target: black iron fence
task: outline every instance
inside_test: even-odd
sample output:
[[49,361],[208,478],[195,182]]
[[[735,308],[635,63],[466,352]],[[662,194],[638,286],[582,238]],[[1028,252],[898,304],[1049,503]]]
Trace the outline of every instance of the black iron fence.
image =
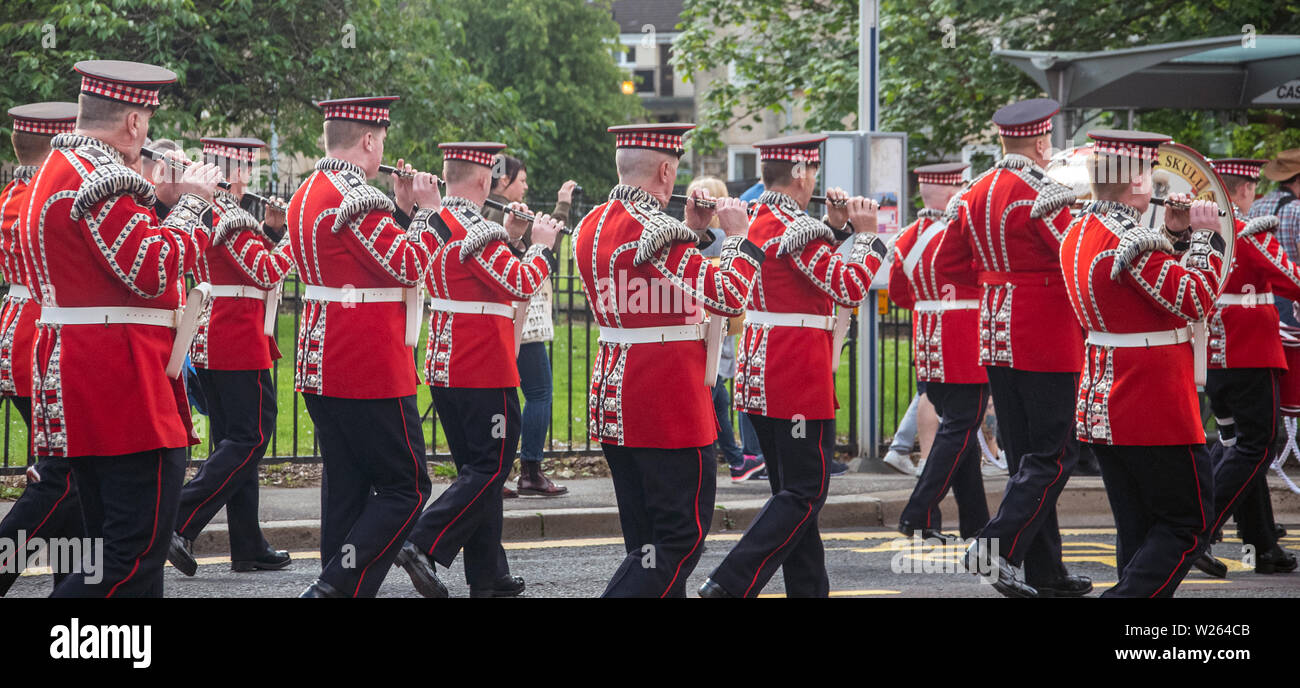
[[[561,248],[559,269],[552,277],[555,336],[547,345],[553,372],[553,411],[544,451],[551,456],[599,453],[600,447],[587,436],[587,388],[596,346],[596,330],[566,238]],[[266,462],[314,462],[320,459],[313,425],[298,394],[293,393],[293,350],[302,312],[302,286],[291,276],[286,282],[275,337],[283,356],[272,369],[278,397],[277,429],[267,453]],[[916,389],[910,359],[910,321],[907,312],[891,308],[882,318],[880,356],[881,368],[879,438],[891,434]],[[843,450],[856,451],[861,440],[857,419],[859,403],[857,382],[859,373],[857,327],[851,327],[836,384],[840,408],[837,415],[838,445]],[[3,458],[0,474],[19,473],[28,462],[27,428],[10,404],[4,404]],[[418,391],[427,445],[433,459],[450,458],[426,386]],[[297,185],[286,184],[260,190],[263,195],[291,196]],[[191,449],[192,458],[205,459],[211,447],[205,442]],[[583,199],[572,212],[576,222],[594,204]],[[422,332],[415,363],[422,364],[426,332]],[[206,429],[206,420],[196,412],[195,421],[202,437]],[[536,204],[534,210],[550,210],[548,204]],[[878,306],[874,300],[863,305],[864,309]],[[5,173],[0,182],[8,182]]]

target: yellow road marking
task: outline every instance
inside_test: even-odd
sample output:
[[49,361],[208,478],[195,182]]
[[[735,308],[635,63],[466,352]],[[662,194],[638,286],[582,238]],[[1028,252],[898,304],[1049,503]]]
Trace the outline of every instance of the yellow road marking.
[[[856,597],[877,596],[898,595],[903,593],[897,590],[873,589],[867,589],[863,590],[852,590],[830,591],[829,597]],[[760,594],[758,598],[784,598],[787,596],[783,593],[769,593],[765,594]]]

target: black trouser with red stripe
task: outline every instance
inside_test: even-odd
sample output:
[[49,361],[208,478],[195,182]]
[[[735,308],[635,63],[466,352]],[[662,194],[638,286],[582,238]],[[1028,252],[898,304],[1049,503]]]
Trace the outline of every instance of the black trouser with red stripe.
[[425,447],[415,395],[382,399],[348,399],[303,393],[304,402],[313,421],[323,460],[321,546],[322,573],[319,579],[348,597],[374,597],[431,492],[426,466]]
[[[84,530],[79,502],[70,460],[63,457],[47,457],[35,464],[40,481],[29,484],[0,523],[0,541],[16,543],[20,531],[26,539],[81,538]],[[5,595],[21,573],[14,566],[17,559],[13,562],[0,558],[0,596]],[[31,397],[9,397],[14,407],[30,428]],[[58,585],[67,575],[67,571],[55,571],[54,586]]]
[[752,422],[766,462],[772,496],[728,555],[709,577],[731,595],[738,597],[756,597],[778,569],[782,568],[787,597],[828,597],[829,582],[818,524],[819,513],[827,498],[828,464],[834,457],[835,419],[797,421],[747,414]]
[[184,476],[187,453],[185,448],[153,450],[117,456],[86,456],[69,458],[84,520],[87,541],[103,538],[103,558],[93,555],[94,565],[68,576],[54,591],[53,597],[163,597],[163,571]]
[[940,505],[950,488],[957,502],[961,537],[973,537],[990,519],[980,467],[981,452],[978,435],[989,397],[989,385],[940,383],[930,381],[926,387],[927,398],[932,402],[941,421],[923,470],[910,498],[900,517],[900,525],[910,529],[942,529],[942,515]]
[[626,555],[603,593],[602,597],[685,597],[687,580],[698,563],[711,522],[716,490],[715,450],[713,444],[694,448],[671,449],[628,447],[602,443],[602,450],[610,467],[624,540]]
[[1203,445],[1145,446],[1115,446],[1091,444],[1098,461],[1117,529],[1116,566],[1120,576],[1116,585],[1103,593],[1103,597],[1171,597],[1198,553],[1206,544],[1213,512],[1210,460]]
[[[1213,502],[1211,533],[1220,528],[1227,517],[1253,493],[1257,492],[1267,473],[1270,448],[1276,436],[1278,425],[1279,390],[1278,385],[1279,371],[1271,368],[1234,368],[1208,370],[1205,390],[1215,417],[1224,421],[1232,420],[1234,443],[1223,448],[1213,467]],[[1259,554],[1272,549],[1277,543],[1271,524],[1265,524],[1259,515],[1260,507],[1257,500],[1238,522],[1243,541],[1256,547]]]
[[421,514],[408,539],[440,565],[449,566],[463,549],[466,583],[472,587],[490,589],[496,580],[510,574],[501,542],[503,523],[502,489],[513,464],[521,433],[520,407],[516,388],[452,388],[432,387],[431,395],[458,471],[457,479]]
[[275,391],[270,370],[229,371],[198,368],[197,373],[208,407],[212,450],[207,460],[203,461],[196,475],[183,489],[176,524],[176,532],[193,541],[222,507],[226,506],[231,558],[235,561],[251,561],[270,548],[262,534],[258,518],[259,491],[258,466],[274,434],[277,409]]
[[1025,579],[1030,584],[1051,582],[1067,574],[1061,555],[1061,543],[1056,508],[1057,500],[1077,462],[1079,447],[1074,435],[1077,374],[1026,371],[1006,367],[986,366],[1001,435],[1004,440],[1010,476],[998,511],[980,533],[980,538],[998,539],[998,552],[1014,565],[1024,565]]

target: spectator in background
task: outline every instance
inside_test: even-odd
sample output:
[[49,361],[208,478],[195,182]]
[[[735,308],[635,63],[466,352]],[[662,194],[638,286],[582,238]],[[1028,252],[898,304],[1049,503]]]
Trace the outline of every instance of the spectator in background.
[[[899,423],[887,454],[883,460],[885,464],[904,474],[919,476],[939,426],[939,419],[932,404],[926,396],[925,381],[918,381],[917,392]],[[921,461],[914,465],[911,456],[912,450],[919,440]]]
[[[731,334],[724,339],[716,383],[713,389],[712,398],[719,427],[717,443],[721,452],[720,457],[727,461],[732,481],[737,482],[754,479],[766,480],[765,464],[759,450],[750,448],[758,445],[756,435],[750,427],[748,434],[754,439],[744,438],[745,448],[737,446],[731,418],[731,394],[728,388],[728,380],[734,378],[736,370],[735,351],[735,335]],[[726,186],[720,179],[710,176],[703,176],[692,180],[685,193],[688,197],[697,189],[702,189],[709,197],[720,198],[729,196]],[[725,237],[715,216],[708,230],[713,236],[713,243],[700,250],[704,256],[716,259],[720,254],[722,241]],[[744,413],[740,414],[742,423],[749,422]],[[732,327],[730,332],[737,333],[740,328]]]
[[[521,495],[551,497],[567,494],[567,487],[557,485],[542,472],[543,449],[550,424],[552,407],[552,374],[547,343],[553,339],[552,299],[553,295],[551,281],[547,280],[529,302],[517,360],[518,371],[525,400],[521,422],[520,474],[516,484],[517,493]],[[524,201],[528,189],[526,169],[520,159],[502,153],[493,168],[494,182],[489,198],[503,204]],[[570,179],[561,186],[552,216],[568,227],[573,193],[576,183]],[[511,236],[511,249],[521,257],[532,241],[530,229],[521,236]],[[482,213],[486,219],[503,224],[503,211],[488,208]],[[552,250],[557,256],[563,235],[558,235]],[[504,497],[515,496],[507,485]],[[559,266],[551,265],[554,275]]]
[[[1248,220],[1272,214],[1281,219],[1276,235],[1287,255],[1294,262],[1300,259],[1300,202],[1296,201],[1300,193],[1300,148],[1283,151],[1261,169],[1262,176],[1277,183],[1277,187],[1254,202],[1247,214]],[[1293,310],[1291,301],[1275,295],[1274,298],[1282,324],[1300,327]]]

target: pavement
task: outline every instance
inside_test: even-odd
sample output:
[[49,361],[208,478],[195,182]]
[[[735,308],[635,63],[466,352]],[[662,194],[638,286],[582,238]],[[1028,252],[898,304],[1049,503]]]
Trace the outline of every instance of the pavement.
[[[889,527],[821,530],[832,597],[883,598],[943,597],[1000,598],[990,585],[962,570],[964,543],[941,545],[902,538]],[[527,598],[590,598],[599,596],[626,553],[620,537],[587,537],[503,542],[511,573],[525,578]],[[164,595],[171,598],[295,598],[320,575],[321,565],[315,547],[292,553],[293,561],[285,570],[245,573],[232,572],[226,555],[200,556],[197,574],[188,578],[169,565],[164,570]],[[1229,568],[1227,579],[1211,578],[1193,568],[1177,589],[1178,597],[1265,598],[1300,597],[1300,573],[1265,575],[1255,573],[1230,525],[1223,541],[1213,549]],[[1063,559],[1072,573],[1091,577],[1094,587],[1093,598],[1116,583],[1115,536],[1113,527],[1062,528]],[[741,537],[738,531],[710,532],[699,562],[687,578],[686,591],[691,596]],[[8,598],[45,597],[52,587],[50,571],[29,569],[10,590]],[[386,598],[418,598],[405,572],[395,568],[388,572],[377,595]],[[447,568],[439,567],[439,575],[455,599],[469,596],[461,556]],[[783,575],[777,573],[763,589],[762,597],[780,597],[786,593]],[[1300,528],[1293,523],[1283,546],[1293,551],[1300,550]]]
[[[506,500],[503,539],[509,543],[582,538],[618,538],[621,532],[612,484],[608,477],[560,480],[569,490],[569,495],[554,498],[528,497]],[[823,530],[894,528],[915,484],[915,478],[895,473],[851,473],[831,479],[828,499],[818,521]],[[286,488],[262,487],[260,513],[265,536],[276,548],[308,552],[319,547],[320,513],[320,488]],[[732,482],[727,476],[719,475],[712,534],[742,533],[764,504],[770,492],[766,481]],[[1114,527],[1102,480],[1098,477],[1072,476],[1058,502],[1058,517],[1062,528]],[[224,509],[193,544],[196,556],[224,555],[229,551]],[[1289,491],[1279,478],[1269,477],[1277,522],[1287,524],[1300,523],[1300,495]],[[991,513],[997,512],[1005,477],[985,477],[985,485]],[[956,532],[956,506],[950,494],[940,507],[950,518],[947,527]],[[8,512],[12,502],[0,502],[0,519]],[[432,499],[437,497],[448,484],[434,484]]]

